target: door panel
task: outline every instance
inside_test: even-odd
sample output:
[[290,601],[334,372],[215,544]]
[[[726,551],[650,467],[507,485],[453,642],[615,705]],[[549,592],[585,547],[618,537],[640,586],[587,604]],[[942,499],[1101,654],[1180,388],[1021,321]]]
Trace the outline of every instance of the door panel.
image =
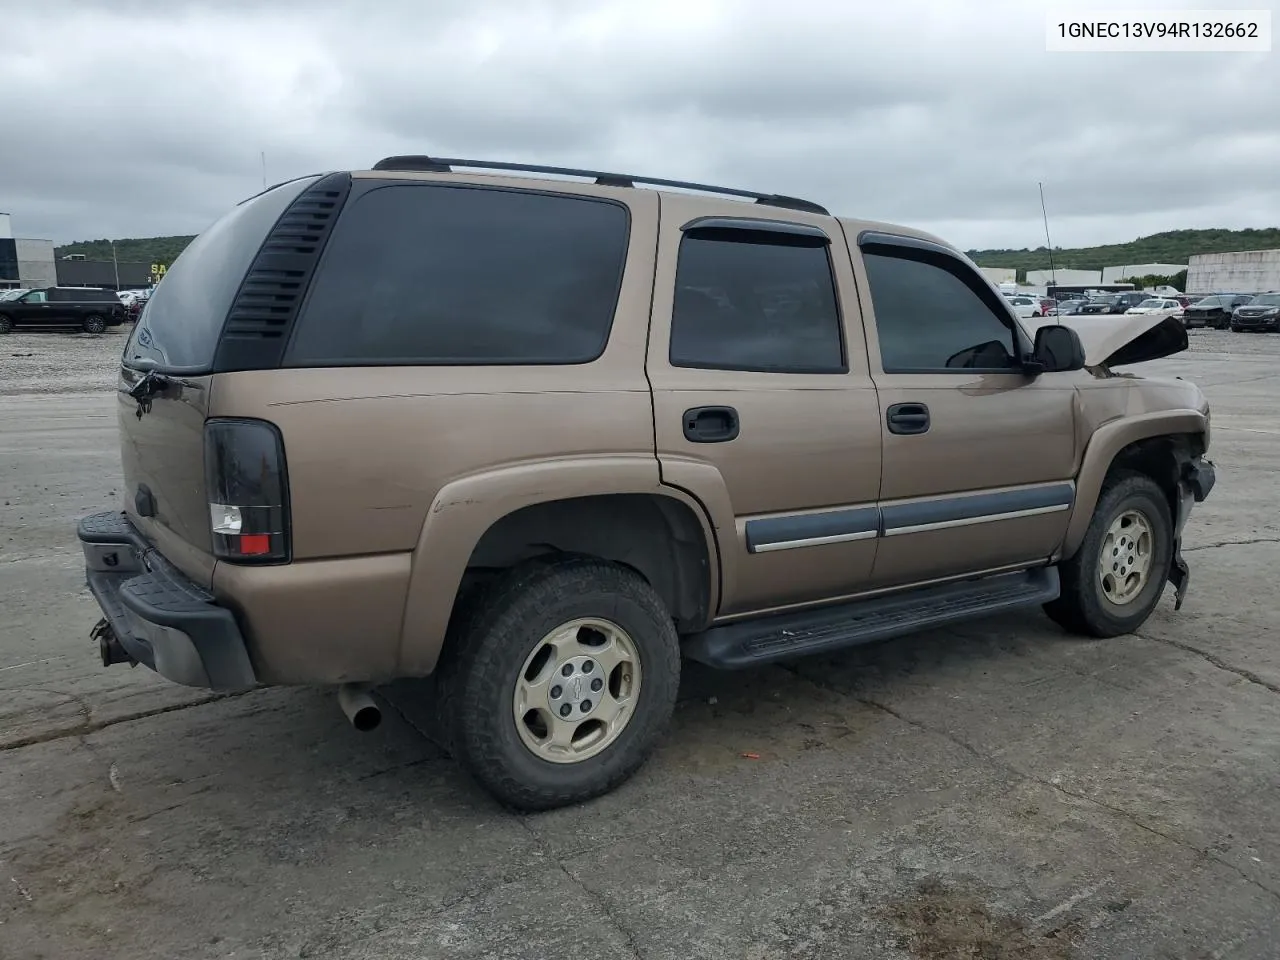
[[[677,279],[683,226],[702,217],[718,217],[713,232],[694,230],[689,236],[735,243],[724,231],[724,204],[700,198],[664,195],[651,333],[647,368],[654,395],[656,441],[664,482],[686,487],[710,509],[721,540],[722,570],[721,616],[817,600],[863,588],[870,576],[875,554],[876,501],[880,490],[881,448],[879,403],[866,366],[865,348],[849,257],[841,233],[829,218],[797,211],[748,207],[751,219],[815,227],[828,237],[847,369],[818,373],[678,366],[671,362],[672,348],[680,364],[710,344],[726,343],[726,365],[760,366],[760,347],[744,324],[743,294],[731,283],[702,279],[691,267],[698,259],[691,253]],[[683,334],[678,320],[675,346],[671,347],[673,310],[692,309],[676,303],[678,279],[682,297],[705,294],[716,338],[698,341]],[[731,439],[705,440],[688,434],[688,413],[698,408],[732,408],[736,430]],[[776,303],[752,319],[775,331],[770,336],[792,336],[789,318],[811,305],[789,303],[802,295],[778,289]],[[758,291],[770,283],[769,268],[739,276],[738,285]],[[801,367],[825,355],[814,344],[800,343],[797,349]],[[709,427],[717,437],[729,432],[723,417]],[[804,320],[796,320],[794,337],[810,337]],[[759,243],[741,258],[749,266],[759,254]]]
[[[1074,497],[1076,374],[1050,374],[1034,377],[1021,373],[1020,358],[1031,346],[998,292],[965,261],[942,246],[915,239],[900,255],[891,244],[868,243],[853,260],[863,304],[872,373],[886,417],[883,447],[882,532],[872,578],[878,588],[1047,560],[1062,542]],[[918,429],[923,409],[927,426]]]

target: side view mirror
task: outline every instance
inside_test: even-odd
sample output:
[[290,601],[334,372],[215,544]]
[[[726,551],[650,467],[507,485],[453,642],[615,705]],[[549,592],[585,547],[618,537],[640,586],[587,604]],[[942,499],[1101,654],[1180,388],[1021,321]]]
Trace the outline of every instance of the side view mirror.
[[1082,369],[1085,365],[1085,356],[1083,347],[1077,332],[1070,327],[1059,325],[1047,325],[1038,328],[1035,333],[1033,352],[1025,366],[1027,372],[1031,374],[1074,371]]

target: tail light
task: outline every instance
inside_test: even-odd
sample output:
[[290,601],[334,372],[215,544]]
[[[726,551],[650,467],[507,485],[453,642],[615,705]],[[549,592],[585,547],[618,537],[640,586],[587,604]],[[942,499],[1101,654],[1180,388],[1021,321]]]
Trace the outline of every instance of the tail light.
[[291,553],[287,478],[282,440],[277,427],[265,421],[246,419],[210,419],[205,423],[204,444],[204,462],[214,555],[220,559],[244,563],[281,563],[289,561]]

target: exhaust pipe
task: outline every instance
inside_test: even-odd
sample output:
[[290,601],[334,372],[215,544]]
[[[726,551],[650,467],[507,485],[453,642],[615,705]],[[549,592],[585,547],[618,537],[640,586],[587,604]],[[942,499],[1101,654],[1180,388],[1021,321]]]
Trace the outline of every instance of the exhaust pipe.
[[380,708],[370,695],[371,685],[363,683],[344,683],[338,687],[338,702],[346,716],[356,730],[366,732],[373,730],[380,724],[382,716]]

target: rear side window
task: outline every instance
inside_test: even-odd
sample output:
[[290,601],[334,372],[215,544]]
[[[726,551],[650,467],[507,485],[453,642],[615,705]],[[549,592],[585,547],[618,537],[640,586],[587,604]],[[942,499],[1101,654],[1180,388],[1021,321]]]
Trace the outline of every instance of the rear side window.
[[669,353],[672,366],[784,373],[846,373],[846,369],[835,287],[825,238],[741,229],[693,229],[684,234],[679,251]]
[[200,372],[210,368],[229,308],[266,236],[294,199],[318,177],[307,177],[277,186],[238,205],[194,240],[173,263],[155,289],[125,349],[124,363],[134,359],[152,359],[165,371]]
[[952,257],[908,249],[888,254],[864,249],[864,256],[884,372],[936,372],[1008,369],[1021,366],[1016,356],[1012,318],[981,277]]
[[379,187],[348,203],[334,230],[284,359],[287,366],[354,364],[577,364],[597,359],[605,349],[616,308],[628,244],[629,214],[621,203],[566,195],[481,187],[428,184],[398,184]]

